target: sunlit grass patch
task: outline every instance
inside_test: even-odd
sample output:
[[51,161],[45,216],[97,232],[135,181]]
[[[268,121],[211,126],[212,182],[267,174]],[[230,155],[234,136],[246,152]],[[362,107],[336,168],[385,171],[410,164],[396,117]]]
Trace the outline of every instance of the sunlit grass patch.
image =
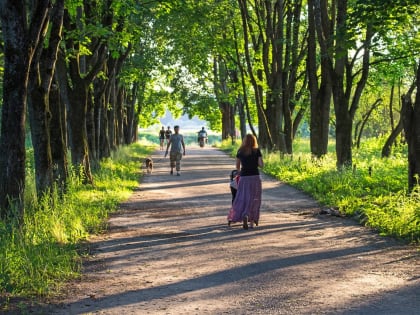
[[88,238],[90,234],[102,231],[106,226],[106,220],[110,214],[117,209],[119,204],[130,196],[134,188],[138,186],[140,175],[141,161],[155,149],[154,145],[138,143],[122,148],[113,154],[111,158],[103,161],[98,169],[94,171],[94,185],[82,185],[76,176],[70,179],[66,194],[61,196],[56,192],[47,198],[36,198],[33,172],[32,168],[28,170],[24,223],[21,228],[16,224],[5,224],[0,222],[0,292],[16,296],[47,295],[56,291],[64,281],[77,276],[79,271],[81,260],[80,244]]
[[[417,191],[411,194],[407,193],[407,158],[405,146],[395,147],[391,158],[380,158],[384,139],[373,139],[364,141],[359,149],[353,149],[353,166],[347,169],[337,170],[335,153],[331,148],[329,153],[320,159],[314,159],[309,152],[309,139],[296,139],[294,146],[294,154],[290,156],[282,156],[278,153],[264,153],[264,172],[310,194],[322,204],[331,207],[338,208],[341,213],[356,218],[362,223],[374,228],[384,235],[390,235],[410,241],[418,242],[420,238],[420,197]],[[228,152],[236,152],[237,148],[232,146],[229,142],[224,142],[221,147]],[[332,142],[330,148],[334,147]]]

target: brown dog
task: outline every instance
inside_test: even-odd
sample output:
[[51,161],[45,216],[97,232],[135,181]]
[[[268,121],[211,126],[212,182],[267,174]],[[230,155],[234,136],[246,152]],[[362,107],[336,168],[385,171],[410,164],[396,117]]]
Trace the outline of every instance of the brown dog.
[[151,174],[153,170],[153,162],[152,158],[149,157],[145,159],[145,166],[148,174]]

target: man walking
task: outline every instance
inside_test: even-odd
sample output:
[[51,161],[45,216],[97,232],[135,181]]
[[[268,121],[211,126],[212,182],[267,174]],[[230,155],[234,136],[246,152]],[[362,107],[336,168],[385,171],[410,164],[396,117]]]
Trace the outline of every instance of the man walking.
[[182,158],[182,155],[185,155],[185,146],[184,142],[183,135],[179,134],[179,126],[174,126],[174,134],[172,134],[168,142],[166,150],[165,157],[167,156],[169,148],[171,145],[170,155],[169,153],[170,159],[170,165],[171,169],[170,173],[172,176],[173,172],[173,169],[176,168],[177,174],[177,176],[180,176],[180,162]]

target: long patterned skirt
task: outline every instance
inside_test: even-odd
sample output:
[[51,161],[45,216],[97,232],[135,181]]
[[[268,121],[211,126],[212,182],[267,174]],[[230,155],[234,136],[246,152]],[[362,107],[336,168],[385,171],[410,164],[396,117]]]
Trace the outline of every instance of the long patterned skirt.
[[253,176],[241,176],[239,180],[237,192],[227,219],[232,222],[242,222],[245,216],[248,216],[248,221],[258,222],[259,220],[261,202],[262,190],[262,185],[260,175]]

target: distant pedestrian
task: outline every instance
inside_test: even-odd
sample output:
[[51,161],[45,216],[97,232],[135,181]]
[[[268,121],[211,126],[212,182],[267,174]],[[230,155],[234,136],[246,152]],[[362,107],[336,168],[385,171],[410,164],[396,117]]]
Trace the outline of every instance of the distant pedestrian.
[[166,143],[168,144],[170,138],[172,134],[172,129],[171,131],[170,126],[168,126],[166,131],[165,132]]
[[161,150],[165,149],[164,148],[165,134],[165,129],[163,125],[162,128],[159,132],[160,149]]
[[261,151],[259,150],[256,138],[251,134],[246,134],[236,156],[236,169],[241,174],[238,182],[237,191],[231,209],[228,215],[228,226],[233,222],[243,222],[243,228],[248,230],[248,224],[249,222],[252,229],[254,225],[258,225],[260,211],[262,191],[262,185],[258,168],[264,166]]
[[183,154],[185,157],[185,145],[183,135],[179,134],[179,126],[174,126],[174,134],[172,134],[168,142],[166,150],[165,157],[169,154],[168,153],[169,147],[171,147],[169,155],[170,157],[170,169],[171,167],[170,173],[172,176],[174,168],[176,168],[177,174],[177,176],[180,176],[180,164]]

